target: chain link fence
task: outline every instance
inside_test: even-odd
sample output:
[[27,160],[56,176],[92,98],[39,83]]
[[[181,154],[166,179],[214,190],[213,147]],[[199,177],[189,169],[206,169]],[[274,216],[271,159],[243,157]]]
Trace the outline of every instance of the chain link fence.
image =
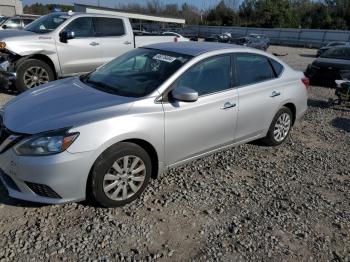
[[338,41],[350,42],[350,31],[336,30],[301,29],[277,28],[259,28],[237,27],[213,26],[187,26],[180,31],[183,35],[203,38],[214,34],[231,33],[233,37],[239,37],[251,34],[263,34],[268,36],[271,40],[271,44],[278,45],[313,47],[320,47],[329,42]]

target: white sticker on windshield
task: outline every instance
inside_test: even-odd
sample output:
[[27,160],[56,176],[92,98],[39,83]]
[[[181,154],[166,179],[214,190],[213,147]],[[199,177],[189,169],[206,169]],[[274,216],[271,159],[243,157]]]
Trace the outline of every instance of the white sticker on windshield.
[[160,54],[158,54],[154,56],[153,59],[163,61],[169,63],[171,63],[177,59],[174,57],[173,57],[166,55]]

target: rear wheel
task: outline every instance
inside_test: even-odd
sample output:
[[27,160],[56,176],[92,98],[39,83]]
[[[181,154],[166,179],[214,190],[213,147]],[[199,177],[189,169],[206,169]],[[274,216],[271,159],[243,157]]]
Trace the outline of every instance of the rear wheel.
[[19,64],[17,70],[17,75],[15,85],[18,91],[23,92],[32,88],[49,82],[54,80],[54,74],[50,66],[44,62],[40,60],[34,59],[28,59]]
[[105,207],[116,207],[123,206],[131,202],[140,196],[145,189],[151,177],[152,167],[150,157],[144,149],[135,144],[123,142],[115,145],[105,151],[96,162],[91,173],[90,186],[91,194],[97,203]]
[[263,139],[262,140],[263,143],[269,146],[276,146],[282,144],[287,138],[290,132],[290,130],[292,126],[292,114],[289,108],[285,107],[282,107],[277,113],[274,118],[268,131],[267,136]]

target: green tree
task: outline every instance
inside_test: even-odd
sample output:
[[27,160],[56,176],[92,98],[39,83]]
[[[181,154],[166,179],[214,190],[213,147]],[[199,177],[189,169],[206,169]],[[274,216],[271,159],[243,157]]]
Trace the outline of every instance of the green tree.
[[219,3],[216,7],[210,10],[206,18],[209,24],[214,25],[233,25],[235,20],[237,17],[237,15],[235,11],[226,5],[225,1],[221,0]]

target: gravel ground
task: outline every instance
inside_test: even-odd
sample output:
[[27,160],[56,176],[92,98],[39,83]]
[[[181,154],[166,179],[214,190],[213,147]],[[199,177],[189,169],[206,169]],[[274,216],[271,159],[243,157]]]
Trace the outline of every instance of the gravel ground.
[[[330,109],[326,102],[335,90],[321,87],[312,87],[310,92],[309,109],[304,119],[294,128],[287,143],[275,148],[264,147],[252,144],[244,145],[211,156],[165,173],[159,180],[153,181],[141,199],[123,208],[111,209],[96,208],[87,203],[78,203],[55,206],[43,206],[9,199],[5,190],[0,184],[0,261],[69,261],[84,260],[88,261],[143,260],[176,261],[196,260],[203,261],[350,261],[350,172],[349,168],[350,154],[350,111],[344,108]],[[297,69],[304,70],[312,60],[315,50],[297,48],[270,47],[271,53],[289,53],[281,58]],[[11,96],[0,94],[0,104]]]

